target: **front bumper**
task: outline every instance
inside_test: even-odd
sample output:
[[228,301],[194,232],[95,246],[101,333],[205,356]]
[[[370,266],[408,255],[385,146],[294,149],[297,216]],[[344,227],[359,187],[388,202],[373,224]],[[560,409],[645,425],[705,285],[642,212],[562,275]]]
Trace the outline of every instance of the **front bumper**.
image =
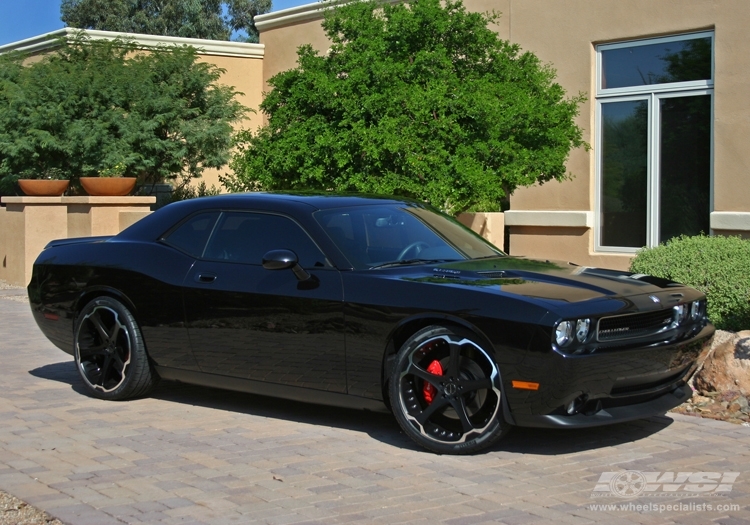
[[[611,350],[582,356],[566,356],[555,353],[531,356],[510,372],[513,376],[504,376],[504,389],[506,396],[506,420],[518,426],[553,428],[584,428],[634,420],[662,414],[688,400],[693,393],[686,383],[695,368],[697,359],[706,343],[714,333],[714,327],[709,323],[691,338],[681,341]],[[538,391],[524,392],[512,389],[511,379],[537,382],[541,385]]]
[[551,428],[583,428],[607,425],[615,423],[625,422],[662,414],[690,399],[692,392],[688,386],[684,385],[654,399],[644,402],[630,405],[606,408],[602,408],[597,411],[570,415],[549,414],[545,415],[514,415],[516,425],[524,427]]

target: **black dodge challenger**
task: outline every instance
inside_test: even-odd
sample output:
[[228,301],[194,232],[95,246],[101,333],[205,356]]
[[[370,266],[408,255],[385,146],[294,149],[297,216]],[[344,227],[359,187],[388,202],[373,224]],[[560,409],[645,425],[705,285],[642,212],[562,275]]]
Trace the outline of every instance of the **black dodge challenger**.
[[691,397],[685,380],[714,327],[706,318],[706,297],[690,287],[645,275],[508,256],[452,219],[420,203],[385,197],[250,193],[195,199],[166,206],[115,236],[53,240],[37,258],[28,291],[35,320],[52,343],[72,355],[84,384],[93,397],[116,400],[146,395],[159,378],[318,403],[369,409],[390,408],[404,431],[421,446],[440,453],[471,453],[492,445],[514,425],[534,427],[585,427],[626,421],[662,413]]

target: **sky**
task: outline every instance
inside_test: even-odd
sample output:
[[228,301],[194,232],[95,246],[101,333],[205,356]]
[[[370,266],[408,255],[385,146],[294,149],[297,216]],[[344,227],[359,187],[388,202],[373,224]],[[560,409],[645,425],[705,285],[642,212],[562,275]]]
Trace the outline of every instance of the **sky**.
[[[0,45],[8,44],[63,28],[65,26],[60,19],[60,6],[61,0],[0,0]],[[309,3],[315,0],[273,0],[273,7],[272,12]]]

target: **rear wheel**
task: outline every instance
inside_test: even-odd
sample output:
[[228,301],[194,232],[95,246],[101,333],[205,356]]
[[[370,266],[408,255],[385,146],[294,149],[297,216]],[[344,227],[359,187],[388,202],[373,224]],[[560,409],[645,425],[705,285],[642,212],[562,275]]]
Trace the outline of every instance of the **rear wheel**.
[[112,400],[119,400],[142,396],[148,393],[157,382],[157,377],[150,364],[140,330],[132,314],[121,302],[109,297],[100,297],[91,301],[84,307],[76,321],[74,332],[74,353],[77,369],[88,391],[95,397]]
[[390,401],[395,417],[406,434],[423,447],[439,453],[464,454],[476,452],[490,446],[503,436],[509,428],[503,417],[499,370],[494,360],[471,333],[455,328],[430,326],[415,334],[400,348],[390,379]]

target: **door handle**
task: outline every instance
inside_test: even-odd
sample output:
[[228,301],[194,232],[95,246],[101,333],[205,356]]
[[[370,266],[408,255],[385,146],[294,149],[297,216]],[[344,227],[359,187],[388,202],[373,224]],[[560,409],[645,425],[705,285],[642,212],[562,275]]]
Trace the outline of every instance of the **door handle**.
[[211,283],[215,281],[217,277],[215,274],[209,273],[200,273],[196,274],[194,279],[196,282],[203,283]]

